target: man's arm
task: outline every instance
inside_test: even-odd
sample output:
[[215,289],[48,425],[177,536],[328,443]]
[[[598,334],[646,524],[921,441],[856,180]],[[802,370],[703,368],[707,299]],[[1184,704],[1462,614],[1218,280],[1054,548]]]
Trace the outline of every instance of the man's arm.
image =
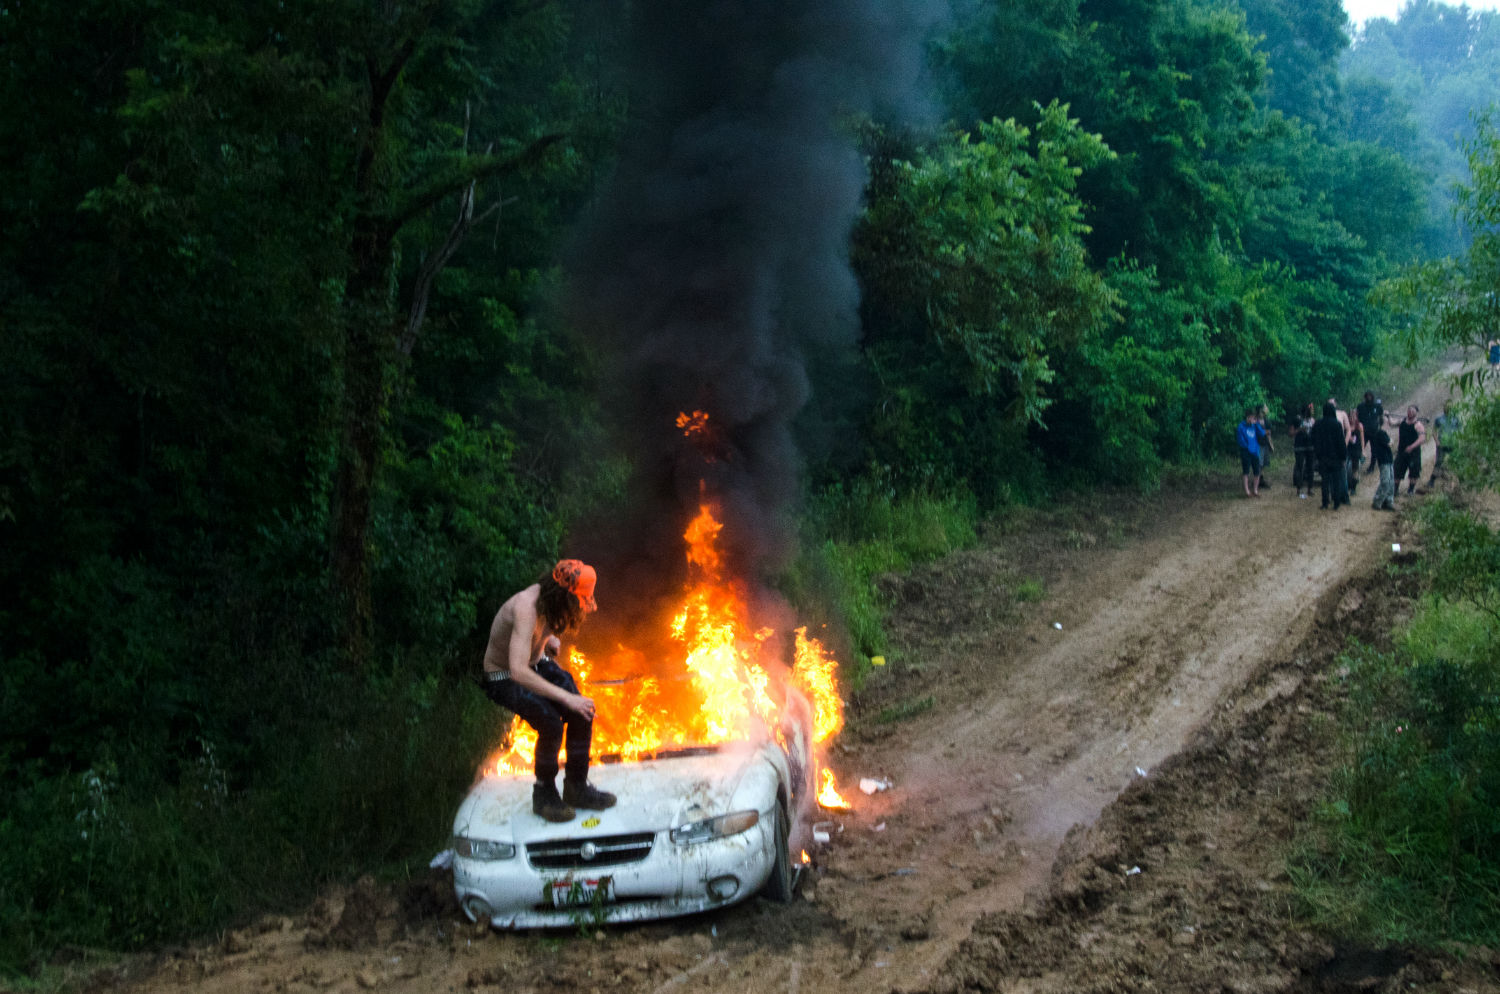
[[1415,424],[1417,436],[1414,442],[1407,449],[1408,452],[1419,449],[1425,440],[1425,427],[1419,419]]
[[594,715],[594,702],[589,698],[570,692],[547,681],[533,669],[535,660],[531,658],[533,633],[538,620],[534,603],[522,598],[515,606],[515,616],[507,653],[511,678],[523,688],[557,703],[591,720]]

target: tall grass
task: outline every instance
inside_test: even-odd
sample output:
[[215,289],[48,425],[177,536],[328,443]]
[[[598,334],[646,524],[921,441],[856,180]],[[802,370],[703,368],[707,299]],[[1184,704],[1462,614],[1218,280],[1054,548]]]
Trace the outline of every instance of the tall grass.
[[393,873],[441,848],[450,828],[448,821],[497,729],[498,712],[472,688],[440,685],[435,679],[385,684],[362,677],[356,686],[331,687],[325,721],[285,738],[254,783],[230,784],[211,744],[180,769],[170,788],[145,787],[162,781],[129,774],[128,765],[105,762],[83,772],[8,786],[0,816],[0,979],[36,973],[56,948],[128,950],[204,934],[304,901],[328,881],[365,871]]
[[884,605],[875,580],[880,574],[904,570],[974,543],[979,510],[971,495],[926,493],[898,494],[874,481],[862,479],[847,487],[835,485],[813,498],[805,519],[802,554],[783,579],[784,592],[801,608],[812,615],[835,621],[848,633],[854,666],[844,670],[856,688],[868,673],[871,658],[890,652],[883,623]]
[[1500,942],[1500,642],[1488,616],[1468,606],[1433,599],[1426,603],[1400,637],[1393,653],[1358,648],[1344,659],[1348,690],[1335,788],[1298,847],[1292,866],[1310,914],[1330,927],[1378,941],[1437,943],[1452,940],[1489,944]]

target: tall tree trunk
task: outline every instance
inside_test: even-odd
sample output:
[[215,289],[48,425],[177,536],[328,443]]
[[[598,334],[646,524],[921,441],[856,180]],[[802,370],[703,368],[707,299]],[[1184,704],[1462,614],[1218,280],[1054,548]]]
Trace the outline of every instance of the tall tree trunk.
[[[544,135],[515,155],[467,157],[467,119],[462,161],[407,190],[378,166],[391,151],[385,145],[389,96],[442,0],[429,0],[413,9],[386,2],[382,15],[395,29],[386,53],[366,57],[368,104],[355,165],[350,275],[344,294],[342,427],[332,509],[332,576],[340,619],[340,643],[346,665],[361,667],[369,660],[373,634],[369,541],[374,496],[396,371],[411,351],[421,327],[432,282],[476,220],[473,211],[476,182],[535,163],[562,136]],[[419,275],[411,307],[401,308],[395,288],[395,242],[403,226],[450,194],[464,191],[454,227],[434,258]]]
[[369,225],[355,237],[354,270],[347,289],[344,330],[342,429],[334,501],[333,576],[341,621],[341,646],[346,664],[358,668],[369,660],[373,625],[370,572],[369,539],[374,491],[379,465],[391,374],[395,359],[395,309],[390,287],[394,251],[391,237]]

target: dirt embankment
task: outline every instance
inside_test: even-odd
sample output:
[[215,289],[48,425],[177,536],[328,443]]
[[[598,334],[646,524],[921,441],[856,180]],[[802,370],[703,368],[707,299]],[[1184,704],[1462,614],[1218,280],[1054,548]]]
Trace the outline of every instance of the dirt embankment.
[[[1364,478],[1351,508],[1326,512],[1291,491],[1289,458],[1277,458],[1264,497],[1246,500],[1231,475],[1175,483],[1152,498],[1099,496],[1091,505],[999,523],[977,548],[888,583],[898,655],[863,690],[834,761],[844,785],[875,775],[895,783],[842,816],[791,906],[758,901],[684,921],[549,936],[497,934],[462,922],[440,877],[394,890],[362,885],[295,918],[272,919],[206,947],[172,952],[95,975],[92,985],[131,991],[277,992],[383,990],[396,992],[789,991],[1255,991],[1500,989],[1492,964],[1413,961],[1398,952],[1346,949],[1294,926],[1280,843],[1320,792],[1328,770],[1323,684],[1349,634],[1378,640],[1405,606],[1404,591],[1385,576],[1391,541],[1406,541],[1402,516],[1370,510],[1371,478]],[[1417,402],[1436,408],[1430,388]]]

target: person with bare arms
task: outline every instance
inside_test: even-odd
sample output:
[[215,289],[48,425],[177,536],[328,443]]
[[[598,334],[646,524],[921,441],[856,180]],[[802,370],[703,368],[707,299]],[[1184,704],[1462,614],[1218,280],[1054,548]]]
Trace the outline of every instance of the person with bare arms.
[[[570,822],[577,808],[600,811],[616,804],[616,797],[588,784],[595,705],[593,699],[580,695],[574,678],[548,654],[560,648],[558,637],[576,630],[596,607],[594,594],[596,570],[578,560],[564,559],[536,583],[508,598],[494,617],[483,661],[485,696],[513,712],[537,732],[532,812],[550,822]],[[566,738],[567,754],[563,793],[559,795],[556,784],[559,750]]]
[[1421,447],[1425,439],[1425,428],[1418,416],[1419,410],[1416,405],[1409,405],[1404,419],[1396,423],[1398,431],[1398,440],[1394,463],[1394,476],[1395,490],[1398,494],[1404,475],[1407,479],[1407,495],[1413,495],[1420,480],[1421,468]]

